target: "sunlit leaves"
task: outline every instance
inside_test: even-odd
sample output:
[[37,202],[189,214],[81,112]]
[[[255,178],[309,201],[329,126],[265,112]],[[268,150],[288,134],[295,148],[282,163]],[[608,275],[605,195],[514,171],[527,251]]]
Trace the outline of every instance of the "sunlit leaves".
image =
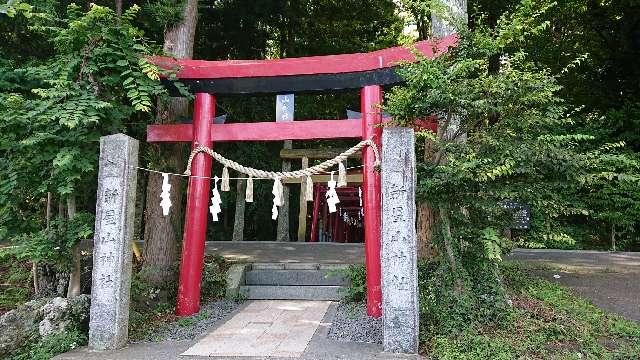
[[29,19],[32,15],[32,11],[33,7],[26,2],[19,0],[6,0],[6,3],[0,3],[0,14],[3,14],[9,17],[14,17],[19,14]]
[[[43,57],[39,62],[19,64],[0,62],[0,115],[4,119],[0,123],[0,180],[0,219],[11,219],[12,233],[33,232],[41,220],[41,204],[36,204],[48,192],[52,192],[54,197],[63,199],[67,196],[85,191],[94,192],[100,136],[127,131],[126,123],[134,118],[141,123],[150,120],[156,98],[166,93],[159,81],[160,71],[146,59],[155,52],[141,36],[141,31],[131,24],[140,8],[135,6],[125,11],[119,22],[112,9],[93,4],[87,12],[74,4],[67,8],[67,18],[57,19],[54,14],[40,14],[31,18],[30,29],[41,32],[54,45],[55,53],[49,57]],[[22,221],[33,216],[37,222]]]
[[581,125],[594,119],[584,116],[581,108],[569,109],[560,96],[561,87],[557,76],[538,64],[535,57],[523,50],[524,40],[550,30],[547,22],[540,19],[556,5],[551,2],[526,1],[522,2],[513,12],[502,14],[494,27],[488,26],[482,16],[476,18],[473,32],[463,29],[457,46],[435,60],[425,60],[402,66],[398,73],[406,80],[406,86],[394,88],[388,96],[385,110],[392,115],[396,124],[412,126],[414,120],[439,115],[441,127],[453,118],[459,122],[458,139],[452,139],[440,131],[439,136],[430,135],[427,147],[432,153],[419,169],[418,197],[432,205],[445,204],[452,211],[454,231],[460,241],[472,248],[491,253],[492,246],[478,229],[499,229],[508,227],[510,219],[498,209],[500,201],[508,199],[529,205],[532,210],[532,230],[518,234],[524,243],[545,242],[555,246],[564,241],[566,246],[576,246],[576,221],[596,223],[603,220],[615,222],[619,225],[629,224],[640,216],[640,192],[630,190],[640,176],[640,158],[629,153],[623,141],[603,141],[601,133]]
[[68,255],[71,253],[73,247],[79,240],[88,239],[93,235],[93,224],[95,220],[93,215],[85,212],[80,212],[72,219],[54,218],[50,227],[33,233],[23,234],[17,237],[14,242],[16,245],[5,250],[5,254],[16,256],[19,261],[35,261],[48,263],[54,265],[63,271],[69,271],[72,265],[72,257]]

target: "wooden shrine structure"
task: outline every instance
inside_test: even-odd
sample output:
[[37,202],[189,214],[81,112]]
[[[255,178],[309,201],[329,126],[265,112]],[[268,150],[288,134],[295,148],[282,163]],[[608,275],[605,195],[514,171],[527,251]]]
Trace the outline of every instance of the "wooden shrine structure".
[[[379,107],[382,102],[382,87],[403,82],[394,69],[402,62],[416,61],[416,54],[403,46],[366,53],[265,60],[245,60],[211,61],[156,58],[155,63],[165,68],[178,68],[177,78],[195,94],[192,124],[149,125],[147,132],[147,142],[190,142],[193,148],[200,145],[212,148],[217,142],[232,141],[270,141],[336,139],[371,139],[381,148],[382,117]],[[269,94],[328,91],[341,89],[360,89],[362,119],[293,121],[289,122],[257,122],[213,124],[217,94]],[[189,179],[176,314],[185,316],[198,313],[205,246],[212,158],[200,152],[194,158]],[[381,174],[374,169],[374,153],[370,147],[365,147],[362,154],[362,182],[366,271],[367,275],[367,311],[370,316],[381,317],[381,264],[380,255],[381,233]],[[414,44],[414,49],[427,58],[433,58],[455,44],[456,36],[451,36],[435,41],[425,41]],[[171,82],[165,84],[171,88]]]
[[[314,200],[313,205],[310,236],[307,239],[307,217],[308,205],[304,195],[306,183],[298,177],[293,179],[285,179],[282,184],[299,184],[300,188],[300,194],[298,220],[297,241],[302,242],[309,240],[311,242],[318,242],[319,232],[318,225],[320,212],[319,201]],[[344,149],[328,148],[330,149],[283,149],[279,152],[282,160],[298,160],[301,164],[301,168],[307,168],[309,165],[309,160],[315,160],[320,159],[324,160],[333,158],[346,150]],[[330,179],[330,175],[315,175],[311,177],[314,184],[314,199],[320,195],[319,188],[321,183],[326,183]],[[362,173],[347,173],[346,179],[348,184],[362,184]],[[358,152],[351,157],[352,159],[361,160],[361,153]],[[340,197],[342,203],[344,198]],[[324,207],[322,210],[324,216]]]

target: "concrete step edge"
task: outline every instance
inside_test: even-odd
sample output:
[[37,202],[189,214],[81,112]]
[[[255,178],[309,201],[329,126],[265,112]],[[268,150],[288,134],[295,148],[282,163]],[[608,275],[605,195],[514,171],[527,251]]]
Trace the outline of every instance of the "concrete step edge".
[[248,299],[259,300],[328,300],[339,301],[342,297],[344,287],[340,286],[265,286],[245,285],[240,288],[240,292]]
[[309,263],[252,263],[252,270],[324,270],[345,269],[349,267],[349,264],[331,264]]
[[332,273],[335,270],[251,270],[246,273],[245,285],[264,285],[285,286],[306,285],[329,286],[344,286],[348,285],[348,280],[340,274]]

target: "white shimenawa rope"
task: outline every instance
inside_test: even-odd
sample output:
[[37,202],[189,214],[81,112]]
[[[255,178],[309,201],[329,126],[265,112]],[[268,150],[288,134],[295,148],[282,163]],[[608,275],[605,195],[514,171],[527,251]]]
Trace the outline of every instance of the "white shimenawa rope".
[[234,161],[228,159],[217,153],[208,147],[200,145],[193,149],[189,157],[184,175],[191,176],[191,166],[195,155],[201,152],[209,155],[224,166],[255,178],[283,179],[292,178],[298,178],[325,173],[326,170],[344,161],[349,157],[366,146],[370,146],[374,154],[375,160],[374,167],[377,168],[380,166],[380,157],[378,149],[374,141],[368,139],[360,142],[332,159],[327,160],[317,165],[299,170],[287,172],[275,172],[262,170],[244,166]]

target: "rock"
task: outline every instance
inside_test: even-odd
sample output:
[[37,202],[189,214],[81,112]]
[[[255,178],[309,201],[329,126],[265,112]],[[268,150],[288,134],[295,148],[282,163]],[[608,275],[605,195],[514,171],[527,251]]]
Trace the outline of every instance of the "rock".
[[0,358],[16,353],[22,346],[30,340],[38,336],[38,325],[42,316],[42,307],[47,301],[47,299],[37,299],[28,302],[19,307],[4,314],[0,319]]
[[51,299],[43,298],[30,301],[13,310],[6,313],[0,318],[0,359],[15,354],[30,342],[36,342],[42,337],[68,331],[74,328],[86,329],[89,312],[90,295],[81,295],[70,299],[58,297]]
[[43,317],[39,324],[39,334],[43,337],[59,333],[65,332],[70,329],[79,327],[82,328],[86,325],[89,313],[90,295],[80,295],[80,296],[69,298],[56,297],[42,307],[41,309]]

